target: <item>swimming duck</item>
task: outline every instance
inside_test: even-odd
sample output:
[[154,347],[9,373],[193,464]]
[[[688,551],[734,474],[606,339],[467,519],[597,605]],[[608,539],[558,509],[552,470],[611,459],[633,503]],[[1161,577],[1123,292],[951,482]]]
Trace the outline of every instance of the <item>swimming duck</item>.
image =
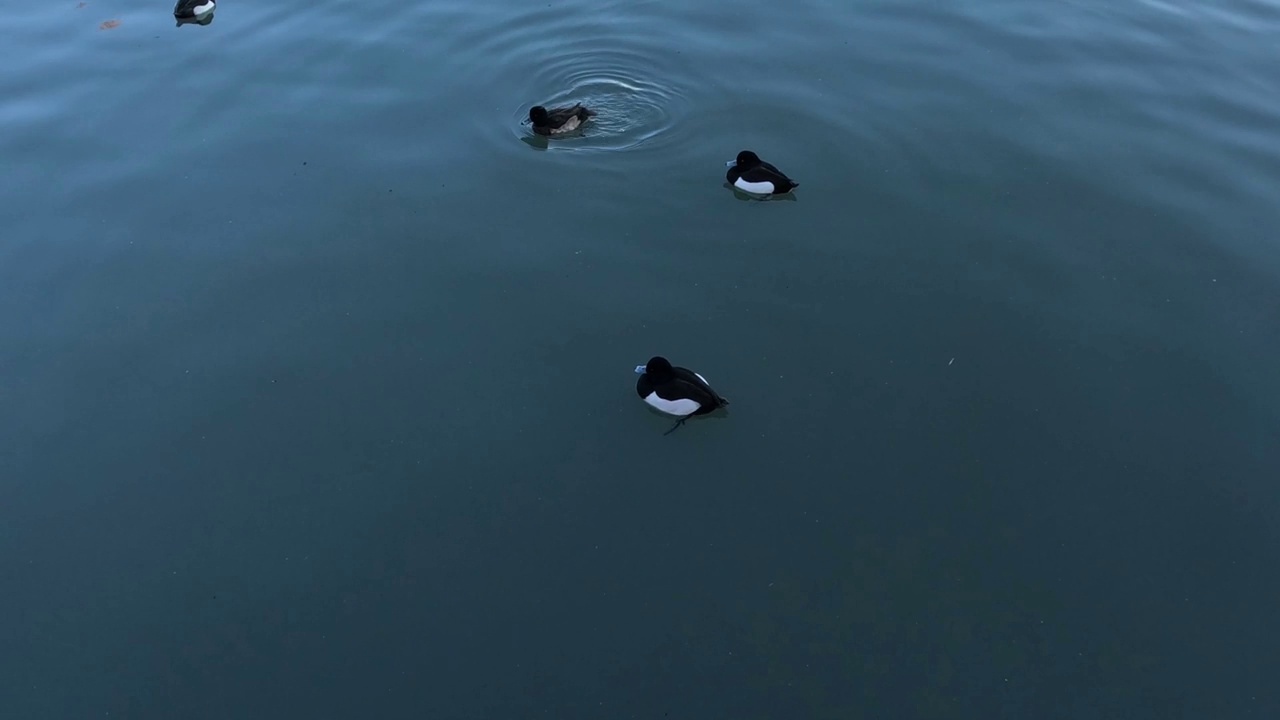
[[690,416],[708,414],[729,404],[728,400],[719,395],[700,374],[681,367],[674,367],[665,357],[655,356],[644,365],[638,366],[634,369],[641,376],[636,383],[637,394],[650,406],[666,414],[681,418],[667,433],[673,432]]
[[726,163],[730,168],[726,174],[727,181],[738,189],[748,193],[759,195],[786,194],[799,185],[771,164],[762,161],[754,152],[745,150],[740,152],[735,160]]
[[195,18],[211,12],[215,9],[215,0],[177,0],[174,10],[174,15],[177,20]]
[[542,106],[533,106],[529,112],[529,120],[535,133],[542,135],[550,135],[566,133],[577,129],[590,117],[596,113],[579,104],[570,107],[547,109]]

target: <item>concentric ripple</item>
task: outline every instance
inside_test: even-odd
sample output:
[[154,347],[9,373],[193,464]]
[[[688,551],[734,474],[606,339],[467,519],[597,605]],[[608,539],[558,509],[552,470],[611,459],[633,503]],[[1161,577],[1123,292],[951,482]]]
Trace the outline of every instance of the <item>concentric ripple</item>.
[[[533,87],[546,90],[544,95],[529,97],[512,111],[511,126],[514,132],[533,146],[549,145],[558,149],[598,151],[624,151],[648,144],[657,145],[672,129],[687,110],[686,98],[676,87],[660,82],[653,68],[646,72],[644,58],[615,51],[599,51],[559,57],[556,63],[541,67]],[[539,104],[549,107],[566,106],[581,102],[597,113],[582,130],[556,139],[555,144],[533,134],[523,122],[527,117],[529,107]]]
[[[510,114],[496,118],[509,129],[502,142],[518,138],[535,147],[563,151],[613,152],[665,145],[675,138],[673,131],[686,115],[690,105],[687,98],[688,75],[684,57],[669,50],[671,29],[663,30],[664,21],[653,9],[621,3],[575,7],[538,8],[502,15],[481,12],[463,19],[465,26],[450,34],[458,66],[478,75],[464,80],[474,88],[501,94],[500,107]],[[525,123],[530,106],[561,106],[584,103],[598,114],[580,130],[552,141],[534,134]]]

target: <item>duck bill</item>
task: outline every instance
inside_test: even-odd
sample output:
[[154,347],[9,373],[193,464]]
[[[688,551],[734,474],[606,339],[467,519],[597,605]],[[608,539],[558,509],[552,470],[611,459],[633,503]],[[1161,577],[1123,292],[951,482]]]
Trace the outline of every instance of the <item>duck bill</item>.
[[735,160],[731,160],[726,162],[726,167],[731,167],[737,164],[736,158]]
[[635,374],[644,374],[646,371],[646,365],[639,365],[635,367]]

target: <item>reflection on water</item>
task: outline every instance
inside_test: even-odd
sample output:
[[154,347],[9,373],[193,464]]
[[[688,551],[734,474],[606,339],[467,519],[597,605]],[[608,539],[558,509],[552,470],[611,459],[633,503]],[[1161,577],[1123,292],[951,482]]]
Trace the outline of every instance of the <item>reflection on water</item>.
[[795,202],[799,199],[794,191],[782,194],[766,195],[758,195],[745,192],[731,183],[725,182],[721,185],[731,191],[736,199],[742,201],[772,202],[776,201],[781,202]]
[[546,151],[552,142],[551,138],[530,131],[520,136],[520,140],[529,146],[537,150]]

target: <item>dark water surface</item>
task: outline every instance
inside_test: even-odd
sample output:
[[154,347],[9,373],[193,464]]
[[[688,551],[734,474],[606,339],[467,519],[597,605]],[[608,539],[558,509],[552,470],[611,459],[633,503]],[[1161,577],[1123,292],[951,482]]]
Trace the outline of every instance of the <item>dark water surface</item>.
[[[324,2],[300,8],[225,1],[211,25],[174,28],[168,5],[130,0],[9,6],[0,113],[0,718],[789,718],[1280,718],[1280,89],[1280,6],[1273,2],[761,2]],[[632,367],[658,352],[703,372],[733,403],[729,414],[696,421],[674,434],[634,396]],[[749,147],[803,183],[793,201],[745,202],[724,187],[723,162]],[[518,124],[531,103],[583,99],[601,112],[582,137],[546,144]]]

